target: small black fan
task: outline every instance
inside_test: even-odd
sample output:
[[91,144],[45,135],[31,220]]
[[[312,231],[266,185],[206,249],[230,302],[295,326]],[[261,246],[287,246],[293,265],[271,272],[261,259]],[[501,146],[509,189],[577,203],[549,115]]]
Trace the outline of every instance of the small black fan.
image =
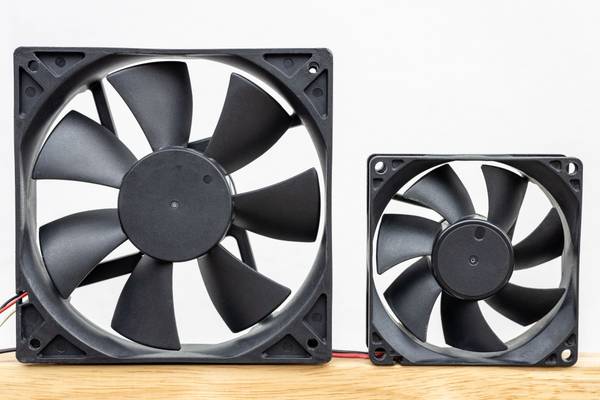
[[[321,195],[317,171],[313,168],[282,182],[250,192],[236,193],[228,175],[247,165],[271,148],[290,127],[301,123],[301,118],[314,121],[310,111],[290,115],[265,91],[241,75],[232,74],[220,119],[210,138],[188,143],[192,119],[192,92],[186,62],[156,61],[120,69],[107,75],[107,79],[123,99],[139,123],[153,151],[138,161],[107,124],[100,124],[75,111],[68,112],[50,134],[36,158],[31,175],[34,180],[47,179],[74,180],[118,188],[118,208],[86,211],[64,217],[39,227],[39,242],[44,265],[51,280],[61,297],[66,300],[77,287],[126,273],[131,273],[120,295],[112,321],[113,329],[134,342],[158,349],[189,351],[179,340],[173,304],[172,263],[196,259],[210,298],[226,324],[234,332],[242,331],[264,320],[289,297],[291,290],[256,271],[245,230],[280,240],[311,242],[316,240],[321,214]],[[278,348],[287,348],[276,341],[255,350],[259,356],[244,354],[242,346],[236,349],[238,356],[221,353],[221,358],[236,362],[268,361],[271,350],[273,358],[300,362],[320,359],[328,344],[326,331],[318,340],[324,349],[309,348],[303,343],[310,329],[283,339],[292,342],[293,351],[280,355]],[[103,259],[127,239],[138,249],[140,253],[101,264]],[[237,236],[242,260],[231,254],[219,243],[226,235]],[[219,362],[218,355],[197,353],[174,356],[180,359],[206,359]],[[248,59],[257,56],[282,79],[285,75],[266,61],[265,53],[248,51]],[[308,313],[316,298],[293,312]],[[298,58],[293,54],[283,53],[282,57]],[[90,55],[102,58],[102,51]],[[103,113],[104,120],[110,119],[110,114]],[[102,60],[95,67],[105,68]],[[36,292],[28,288],[32,299]],[[118,356],[125,360],[133,355]]]
[[[566,281],[558,288],[540,289],[519,286],[510,282],[513,271],[534,267],[561,256],[565,249],[564,227],[557,206],[553,207],[539,225],[523,240],[513,245],[512,237],[530,176],[485,163],[494,159],[484,159],[481,167],[487,188],[488,200],[488,217],[477,214],[465,186],[448,163],[437,166],[420,178],[401,195],[392,193],[393,199],[425,207],[437,212],[443,218],[441,222],[413,215],[399,214],[383,214],[375,246],[377,273],[381,274],[402,262],[417,258],[419,259],[403,271],[384,292],[384,299],[414,343],[427,343],[427,329],[434,304],[441,295],[441,322],[446,343],[453,348],[480,353],[495,353],[488,358],[494,362],[500,362],[502,352],[506,352],[518,342],[506,344],[499,339],[486,321],[479,307],[479,302],[484,301],[503,315],[523,326],[531,325],[543,319],[562,301],[569,286]],[[465,355],[461,358],[438,359],[439,364],[456,360],[482,363],[482,355]],[[373,179],[394,181],[394,168],[389,167],[389,178],[379,171],[372,171]],[[377,204],[377,211],[382,212],[387,202]],[[581,187],[569,187],[578,196]],[[376,191],[386,191],[395,189],[376,187]],[[403,163],[396,163],[398,171],[404,167]],[[400,355],[407,357],[405,352],[395,349]],[[567,249],[570,254],[573,250],[570,243]],[[408,361],[418,363],[423,361],[409,359]],[[574,266],[567,262],[570,271]],[[571,328],[565,338],[572,334]]]

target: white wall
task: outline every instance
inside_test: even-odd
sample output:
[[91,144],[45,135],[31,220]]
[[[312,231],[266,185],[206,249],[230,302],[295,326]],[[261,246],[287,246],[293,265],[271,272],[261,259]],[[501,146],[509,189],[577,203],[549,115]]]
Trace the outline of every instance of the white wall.
[[[286,47],[328,47],[334,52],[334,169],[333,173],[334,347],[364,350],[365,304],[365,166],[368,155],[378,152],[417,153],[563,153],[581,158],[584,163],[584,211],[581,267],[580,348],[584,351],[600,351],[597,285],[600,275],[593,262],[599,226],[600,168],[596,163],[600,125],[600,6],[597,2],[521,1],[485,2],[474,1],[432,2],[378,1],[361,2],[283,1],[255,2],[196,1],[140,2],[110,1],[92,2],[60,1],[4,2],[0,16],[0,160],[0,187],[4,187],[0,210],[0,298],[9,297],[14,289],[14,204],[12,148],[12,50],[18,46],[102,46],[171,48]],[[182,339],[216,341],[231,337],[208,302],[196,267],[191,264],[176,271],[178,317]],[[238,190],[245,190],[281,180],[310,166],[314,159],[301,129],[290,135],[270,155],[239,176]],[[212,130],[221,106],[230,70],[215,64],[200,63],[190,67],[195,91],[194,137],[201,137]],[[44,182],[39,192],[47,201],[40,208],[40,224],[73,211],[113,205],[115,191],[88,186]],[[262,271],[294,288],[300,283],[313,251],[312,245],[275,244],[253,237]],[[107,325],[123,279],[82,290],[73,298],[79,308],[97,323]],[[118,128],[127,144],[143,146],[141,132],[118,97],[111,93]],[[14,346],[14,321],[0,328],[0,347]],[[86,96],[77,99],[74,107],[92,112]],[[307,157],[289,160],[289,150],[306,149]],[[288,269],[281,268],[291,251],[298,255]]]

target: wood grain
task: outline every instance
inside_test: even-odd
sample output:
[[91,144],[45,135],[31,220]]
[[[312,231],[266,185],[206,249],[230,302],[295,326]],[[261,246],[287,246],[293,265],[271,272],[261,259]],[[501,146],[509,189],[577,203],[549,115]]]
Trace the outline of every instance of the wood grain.
[[336,359],[327,365],[315,366],[211,366],[207,365],[73,366],[22,365],[14,360],[14,353],[0,355],[0,399],[110,399],[303,399],[434,399],[600,399],[600,355],[580,355],[579,364],[570,368],[432,367],[375,367],[367,360]]

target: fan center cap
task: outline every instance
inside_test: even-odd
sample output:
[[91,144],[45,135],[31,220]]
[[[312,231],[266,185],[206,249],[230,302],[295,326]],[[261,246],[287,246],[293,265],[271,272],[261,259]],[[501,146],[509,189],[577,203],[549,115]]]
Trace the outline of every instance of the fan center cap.
[[182,148],[170,148],[153,153],[138,161],[123,178],[119,194],[118,207],[122,228],[132,243],[144,253],[161,260],[170,261],[183,261],[197,258],[219,243],[229,228],[232,217],[232,197],[230,188],[224,175],[217,166],[201,154],[193,150]]
[[432,255],[432,263],[433,273],[441,287],[447,292],[455,297],[465,300],[480,300],[491,296],[503,288],[510,278],[513,271],[513,251],[511,243],[506,234],[494,225],[482,220],[469,219],[457,222],[441,232],[436,241]]

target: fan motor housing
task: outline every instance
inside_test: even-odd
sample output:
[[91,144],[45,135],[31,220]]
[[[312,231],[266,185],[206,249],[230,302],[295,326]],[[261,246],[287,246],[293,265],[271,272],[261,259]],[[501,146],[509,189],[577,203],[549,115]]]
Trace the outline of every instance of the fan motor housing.
[[125,176],[120,188],[118,206],[121,224],[129,239],[144,253],[161,260],[172,261],[184,261],[194,259],[204,254],[224,237],[230,225],[232,210],[232,196],[230,187],[224,173],[211,161],[203,155],[193,150],[181,148],[171,148],[152,153],[136,163]]
[[445,290],[464,300],[478,300],[487,298],[501,289],[511,276],[513,267],[513,253],[511,244],[505,233],[493,225],[485,221],[474,219],[466,219],[454,224],[442,231],[434,243],[432,257],[432,271],[438,282]]
[[[130,363],[216,363],[307,364],[328,362],[331,357],[331,185],[333,57],[328,49],[311,48],[291,49],[224,49],[220,50],[22,47],[14,51],[14,130],[16,187],[16,293],[29,292],[28,301],[17,304],[17,360],[29,363],[109,364]],[[36,184],[32,176],[37,156],[58,113],[76,95],[87,90],[92,92],[101,126],[117,134],[103,87],[106,76],[134,64],[164,61],[164,59],[213,61],[237,68],[264,82],[281,95],[293,110],[294,125],[302,124],[312,139],[320,162],[322,206],[318,250],[309,273],[302,285],[274,315],[263,320],[241,336],[218,344],[182,344],[179,351],[171,351],[126,340],[99,328],[84,317],[60,296],[45,267],[38,243],[38,228],[36,218]],[[152,154],[134,163],[123,179],[119,194],[118,213],[123,230],[139,249],[155,258],[170,261],[188,260],[200,256],[227,234],[238,242],[243,263],[256,270],[245,229],[232,225],[234,192],[220,165],[202,154],[207,143],[198,143],[194,149],[162,147],[155,141]],[[150,232],[140,220],[141,212],[148,219],[163,227]],[[105,279],[100,275],[84,279],[82,285]],[[155,186],[141,190],[151,176]],[[130,256],[137,263],[140,255]]]
[[[562,155],[426,155],[374,154],[367,161],[368,217],[367,247],[368,251],[367,264],[368,275],[367,340],[370,358],[375,365],[389,365],[397,363],[411,365],[508,365],[571,366],[577,361],[578,294],[579,254],[582,188],[582,164],[580,160]],[[562,278],[560,286],[566,292],[551,312],[520,336],[507,343],[506,350],[484,353],[435,346],[419,339],[390,315],[376,286],[374,276],[378,274],[375,257],[378,226],[388,203],[399,196],[398,192],[414,178],[420,174],[453,161],[471,161],[483,164],[503,164],[518,171],[546,192],[554,208],[558,210],[564,231],[564,250],[561,258]],[[429,269],[443,293],[451,293],[453,297],[467,301],[485,300],[505,286],[513,273],[514,247],[506,233],[476,214],[452,223],[446,223],[434,239],[429,264]]]

